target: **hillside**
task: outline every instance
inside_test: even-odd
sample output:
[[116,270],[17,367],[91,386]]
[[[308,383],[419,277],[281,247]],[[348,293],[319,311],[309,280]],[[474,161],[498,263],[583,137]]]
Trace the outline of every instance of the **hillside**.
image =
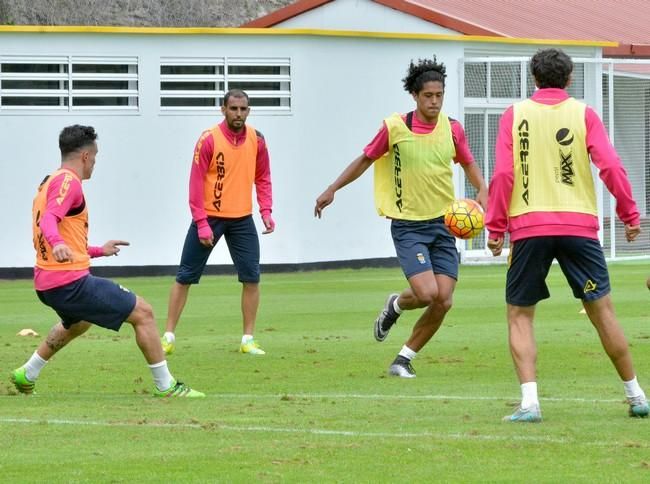
[[84,25],[188,27],[235,27],[292,3],[292,0],[104,0],[0,0],[0,24],[21,25]]

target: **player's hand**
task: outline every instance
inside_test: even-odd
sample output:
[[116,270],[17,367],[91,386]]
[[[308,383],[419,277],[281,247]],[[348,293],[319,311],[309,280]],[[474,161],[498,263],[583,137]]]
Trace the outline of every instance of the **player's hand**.
[[268,234],[274,232],[275,227],[275,223],[273,219],[270,214],[269,214],[262,217],[262,221],[265,227],[265,230],[261,233],[265,234]]
[[504,238],[502,237],[497,238],[499,239],[488,239],[487,246],[488,244],[488,249],[491,251],[493,256],[498,256],[501,254],[503,247],[504,242]]
[[637,238],[641,231],[641,229],[640,225],[630,225],[626,224],[625,227],[625,233],[627,241],[630,242],[634,241]]
[[201,244],[206,247],[212,247],[214,244],[214,234],[206,219],[198,223],[197,223],[198,231],[198,237]]
[[323,209],[332,203],[334,199],[334,191],[329,187],[317,198],[314,212],[314,216],[320,218],[321,218]]
[[61,263],[66,262],[73,262],[73,254],[71,249],[64,243],[61,243],[54,246],[52,250],[53,257],[56,261]]
[[119,246],[129,246],[130,244],[129,242],[121,240],[108,240],[102,247],[104,257],[105,256],[113,256],[113,255],[117,256],[120,251],[121,250]]

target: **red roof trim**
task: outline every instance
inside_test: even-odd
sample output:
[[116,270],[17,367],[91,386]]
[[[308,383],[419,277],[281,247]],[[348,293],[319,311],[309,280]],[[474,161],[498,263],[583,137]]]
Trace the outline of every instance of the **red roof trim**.
[[420,18],[424,20],[459,32],[466,35],[481,35],[505,37],[510,37],[504,34],[461,19],[432,8],[414,4],[404,0],[374,0],[374,2]]
[[239,26],[246,28],[264,28],[271,27],[277,24],[328,3],[334,0],[300,0],[298,1],[264,16]]
[[619,47],[611,47],[603,49],[603,54],[607,56],[630,57],[650,57],[650,44],[619,44]]

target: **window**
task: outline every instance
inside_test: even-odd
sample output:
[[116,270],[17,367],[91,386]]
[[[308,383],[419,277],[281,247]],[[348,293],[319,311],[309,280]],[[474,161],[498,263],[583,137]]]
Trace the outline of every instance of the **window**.
[[245,58],[161,58],[160,69],[160,106],[162,111],[199,110],[212,112],[219,109],[222,104],[224,94],[231,89],[242,89],[248,94],[251,108],[257,112],[290,112],[291,104],[291,91],[290,60],[286,58],[253,59]]
[[96,110],[132,110],[137,111],[139,98],[138,87],[138,62],[136,57],[93,57],[71,56],[0,56],[0,112],[15,110],[44,110],[74,111],[91,109]]

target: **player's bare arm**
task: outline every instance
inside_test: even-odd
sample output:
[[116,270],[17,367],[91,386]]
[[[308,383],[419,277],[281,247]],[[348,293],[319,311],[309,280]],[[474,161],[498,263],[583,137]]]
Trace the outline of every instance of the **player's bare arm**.
[[332,203],[334,199],[335,192],[357,179],[371,166],[374,161],[364,154],[362,154],[350,163],[333,183],[317,198],[314,212],[314,216],[321,218],[323,209]]
[[476,199],[485,212],[487,209],[488,189],[484,179],[478,166],[475,162],[470,164],[461,164],[467,178],[470,182],[477,190],[477,194]]

